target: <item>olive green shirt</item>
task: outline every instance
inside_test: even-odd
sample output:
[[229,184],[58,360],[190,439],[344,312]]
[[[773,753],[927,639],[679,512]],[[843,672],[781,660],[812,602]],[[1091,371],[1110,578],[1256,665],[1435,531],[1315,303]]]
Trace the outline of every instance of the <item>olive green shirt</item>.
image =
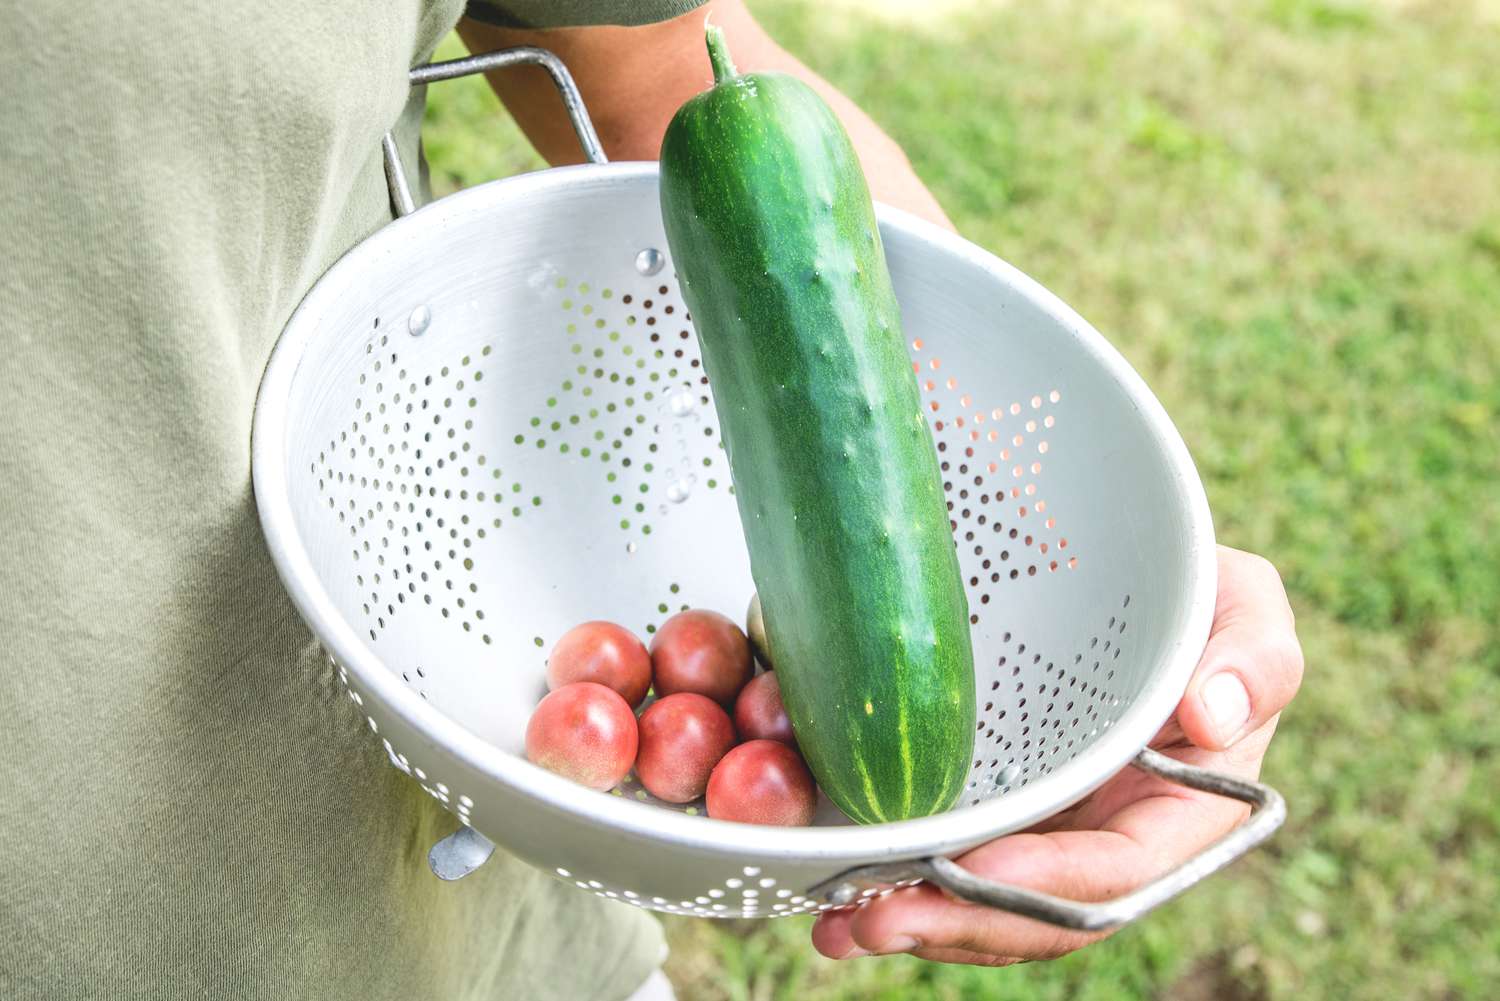
[[[250,426],[258,379],[279,332],[308,287],[345,250],[390,218],[378,150],[381,134],[395,125],[405,157],[414,157],[423,95],[409,93],[405,76],[459,19],[463,0],[351,0],[148,3],[9,3],[0,15],[0,558],[0,999],[608,999],[629,996],[662,957],[661,931],[649,915],[577,891],[503,854],[460,883],[441,883],[426,870],[425,851],[457,823],[384,759],[281,589],[258,527],[250,481]],[[682,0],[521,0],[488,4],[489,19],[531,25],[652,20],[693,6]]]

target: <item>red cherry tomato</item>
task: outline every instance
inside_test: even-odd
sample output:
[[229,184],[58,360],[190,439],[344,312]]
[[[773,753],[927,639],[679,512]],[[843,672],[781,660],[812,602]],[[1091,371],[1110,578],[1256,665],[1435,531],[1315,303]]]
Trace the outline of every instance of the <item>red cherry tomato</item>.
[[574,628],[562,636],[554,647],[547,661],[547,682],[549,690],[556,690],[568,684],[587,681],[604,685],[614,690],[633,708],[640,704],[651,685],[651,661],[646,647],[636,636],[623,627],[610,622],[590,621]]
[[610,688],[591,682],[581,682],[561,687],[550,693],[539,703],[527,726],[525,742],[527,758],[542,767],[594,789],[607,790],[618,784],[630,770],[638,748],[638,728],[633,712],[624,699]]
[[749,644],[745,635],[733,621],[718,613],[706,610],[688,610],[672,616],[658,630],[651,643],[650,651],[655,674],[655,688],[658,695],[692,692],[706,696],[726,707],[731,706],[736,696],[752,675],[753,666]]
[[736,742],[735,731],[726,712],[712,699],[693,693],[678,693],[660,699],[647,708],[639,720],[640,740],[635,766],[636,774],[647,791],[660,799],[675,803],[687,803],[703,795],[713,769]]
[[713,772],[707,786],[707,812],[713,818],[749,823],[788,826],[805,826],[812,820],[816,803],[816,791],[813,779],[797,751],[780,742],[761,739],[741,744],[725,755]]
[[765,673],[753,678],[740,692],[734,707],[734,725],[741,738],[746,740],[763,739],[776,740],[796,748],[795,736],[780,696],[778,679],[774,673]]

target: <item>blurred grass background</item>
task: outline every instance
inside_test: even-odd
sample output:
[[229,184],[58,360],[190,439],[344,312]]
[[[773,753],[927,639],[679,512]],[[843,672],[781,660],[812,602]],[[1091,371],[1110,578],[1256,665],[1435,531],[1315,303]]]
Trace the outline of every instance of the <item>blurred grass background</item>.
[[[876,3],[751,0],[772,35],[858,100],[900,143],[965,235],[1023,268],[1093,321],[1147,379],[1183,431],[1207,484],[1221,541],[1268,555],[1285,573],[1308,657],[1308,678],[1273,747],[1264,774],[1288,796],[1292,820],[1270,846],[1113,940],[1057,962],[994,970],[941,967],[902,957],[834,964],[811,952],[805,922],[670,922],[673,978],[684,1001],[896,999],[1439,999],[1500,997],[1500,320],[1500,5],[1491,0],[1183,0]],[[433,87],[425,136],[437,192],[542,165],[480,81]]]

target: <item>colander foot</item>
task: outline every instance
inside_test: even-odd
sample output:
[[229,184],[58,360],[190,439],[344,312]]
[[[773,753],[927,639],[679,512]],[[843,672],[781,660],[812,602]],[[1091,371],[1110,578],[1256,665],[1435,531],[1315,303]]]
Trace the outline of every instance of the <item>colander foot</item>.
[[428,863],[435,876],[446,881],[457,880],[467,875],[485,863],[494,851],[494,843],[471,827],[465,825],[436,843],[428,853]]

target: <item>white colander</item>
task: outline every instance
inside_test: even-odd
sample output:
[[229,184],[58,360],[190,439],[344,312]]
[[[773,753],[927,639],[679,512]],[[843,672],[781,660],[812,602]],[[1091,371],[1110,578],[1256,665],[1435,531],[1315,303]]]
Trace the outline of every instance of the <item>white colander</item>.
[[[1214,542],[1205,496],[1181,439],[1149,389],[1099,334],[1041,286],[972,244],[904,213],[881,209],[881,230],[942,471],[970,606],[977,675],[976,749],[967,791],[954,810],[928,819],[855,827],[825,801],[812,828],[741,826],[654,801],[632,780],[610,793],[593,792],[534,766],[523,758],[524,725],[544,690],[544,658],[558,636],[583,619],[613,619],[647,636],[670,614],[691,605],[740,617],[754,589],[711,394],[662,231],[654,163],[606,164],[568,75],[551,54],[526,48],[416,69],[415,85],[518,62],[541,62],[559,84],[591,163],[483,184],[414,211],[393,140],[384,142],[397,219],[346,254],[311,290],[283,332],[261,386],[254,428],[254,484],[264,531],[284,582],[391,761],[456,814],[464,827],[433,850],[434,871],[454,878],[484,860],[492,842],[579,888],[639,906],[706,917],[783,916],[843,905],[924,877],[974,899],[1074,927],[1113,926],[1150,908],[1270,835],[1284,814],[1279,797],[1264,787],[1198,771],[1144,749],[1179,701],[1208,633],[1215,597]],[[1114,903],[1083,905],[975,880],[946,857],[1059,812],[1130,764],[1256,804],[1252,820],[1183,868]]]

